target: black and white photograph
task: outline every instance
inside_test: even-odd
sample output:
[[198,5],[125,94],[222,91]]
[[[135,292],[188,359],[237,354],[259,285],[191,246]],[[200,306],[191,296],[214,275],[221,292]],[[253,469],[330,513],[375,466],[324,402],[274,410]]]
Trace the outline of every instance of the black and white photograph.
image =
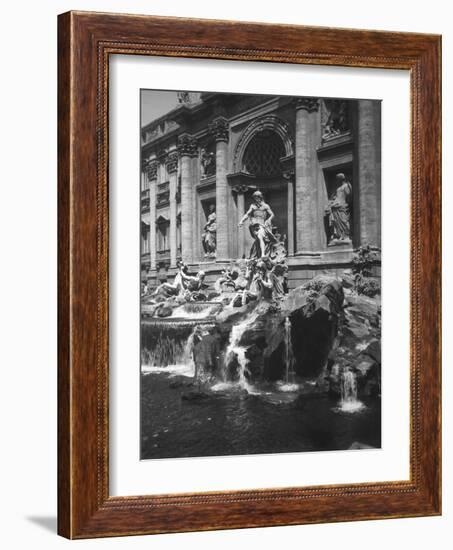
[[8,550],[67,550],[69,543],[78,548],[216,550],[308,548],[343,550],[381,550],[403,544],[412,550],[451,549],[453,518],[453,445],[452,360],[453,274],[453,164],[442,143],[453,144],[453,73],[453,28],[447,2],[379,2],[249,2],[52,0],[28,2],[5,2],[3,13],[2,160],[2,342],[3,390],[0,402],[2,425],[2,547]]
[[381,447],[381,100],[318,97],[271,95],[142,89],[140,141],[141,180],[140,185],[140,301],[140,459],[148,459],[375,449]]

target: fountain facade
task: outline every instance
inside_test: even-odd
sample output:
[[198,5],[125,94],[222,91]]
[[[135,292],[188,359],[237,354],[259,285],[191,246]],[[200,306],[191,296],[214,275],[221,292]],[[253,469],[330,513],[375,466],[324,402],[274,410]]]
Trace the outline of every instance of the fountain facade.
[[[142,282],[146,282],[141,301],[142,343],[142,369],[148,393],[143,393],[151,415],[172,414],[173,427],[184,424],[184,414],[193,415],[196,426],[208,426],[207,399],[219,400],[218,426],[208,433],[212,439],[222,438],[229,421],[236,424],[238,438],[251,426],[242,449],[249,448],[251,438],[272,419],[240,415],[260,399],[279,406],[294,406],[300,413],[298,420],[282,421],[274,435],[284,431],[294,439],[303,428],[310,438],[317,420],[317,398],[339,422],[350,422],[349,412],[367,414],[369,398],[380,402],[380,331],[379,258],[369,256],[380,245],[379,187],[380,153],[361,155],[360,124],[373,128],[380,123],[380,102],[346,102],[338,112],[349,112],[353,119],[335,125],[335,105],[318,98],[300,98],[202,94],[194,107],[185,105],[173,111],[170,127],[163,119],[143,130],[142,237]],[[181,398],[168,413],[167,402],[172,400],[162,373],[172,379],[168,385],[181,388]],[[189,401],[203,403],[198,415],[183,406]],[[191,439],[190,427],[177,435],[181,440]],[[330,417],[322,427],[327,429],[336,425]],[[232,454],[237,450],[226,441],[221,442]],[[354,261],[357,248],[363,248],[359,261]],[[362,173],[374,174],[373,178],[359,179]],[[314,416],[307,421],[305,406]],[[182,456],[178,447],[172,456]]]
[[[324,274],[289,292],[286,278],[288,269],[284,243],[272,226],[273,212],[260,192],[255,192],[253,203],[240,221],[240,225],[248,219],[250,232],[254,239],[248,258],[231,262],[219,275],[213,284],[206,283],[203,271],[191,275],[187,263],[180,262],[173,281],[164,283],[142,299],[142,367],[145,372],[184,364],[202,390],[241,389],[253,394],[260,385],[274,383],[280,392],[325,392],[340,396],[340,410],[350,412],[361,410],[363,404],[358,400],[359,386],[356,373],[369,372],[366,361],[361,361],[362,370],[350,369],[357,362],[353,352],[345,355],[344,350],[353,350],[356,345],[348,316],[355,308],[344,309],[345,297],[350,300],[350,291],[345,292],[345,279]],[[380,337],[378,330],[370,332],[370,343]],[[334,358],[341,355],[342,367],[338,367]],[[360,389],[364,386],[365,377],[360,373]]]

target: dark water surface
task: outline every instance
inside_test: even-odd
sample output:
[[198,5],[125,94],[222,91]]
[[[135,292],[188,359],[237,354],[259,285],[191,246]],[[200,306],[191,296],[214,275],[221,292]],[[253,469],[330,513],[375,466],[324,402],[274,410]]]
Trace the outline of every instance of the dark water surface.
[[141,385],[141,459],[211,456],[348,449],[355,442],[379,448],[381,444],[381,412],[379,399],[365,401],[366,408],[356,413],[345,413],[338,410],[338,401],[325,396],[313,395],[309,396],[277,391],[277,387],[262,388],[258,395],[250,395],[242,390],[231,390],[223,392],[208,392],[200,398],[190,399],[194,394],[188,378],[161,373],[142,374]]

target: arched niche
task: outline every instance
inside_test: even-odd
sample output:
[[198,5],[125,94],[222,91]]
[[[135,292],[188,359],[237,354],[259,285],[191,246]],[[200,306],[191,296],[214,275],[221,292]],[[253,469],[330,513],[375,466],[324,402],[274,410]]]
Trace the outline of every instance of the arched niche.
[[[283,237],[289,253],[293,253],[294,247],[294,229],[293,183],[288,178],[288,168],[294,164],[294,144],[290,133],[288,124],[275,115],[267,115],[251,122],[244,130],[235,148],[233,162],[234,173],[229,176],[229,180],[236,197],[239,220],[251,205],[253,190],[258,189],[263,193],[265,201],[269,204],[275,216],[273,222],[276,231]],[[253,240],[247,231],[240,231],[238,237],[240,258],[244,252],[247,255]]]

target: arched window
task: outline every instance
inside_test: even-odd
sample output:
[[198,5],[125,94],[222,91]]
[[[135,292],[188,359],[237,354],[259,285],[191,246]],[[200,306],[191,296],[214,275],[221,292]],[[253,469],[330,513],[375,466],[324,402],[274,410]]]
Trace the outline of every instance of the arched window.
[[285,156],[285,150],[284,145],[280,137],[274,132],[270,130],[262,130],[255,135],[250,142],[247,147],[244,154],[242,164],[242,168],[244,172],[258,176],[267,177],[277,176],[281,174],[280,158]]

